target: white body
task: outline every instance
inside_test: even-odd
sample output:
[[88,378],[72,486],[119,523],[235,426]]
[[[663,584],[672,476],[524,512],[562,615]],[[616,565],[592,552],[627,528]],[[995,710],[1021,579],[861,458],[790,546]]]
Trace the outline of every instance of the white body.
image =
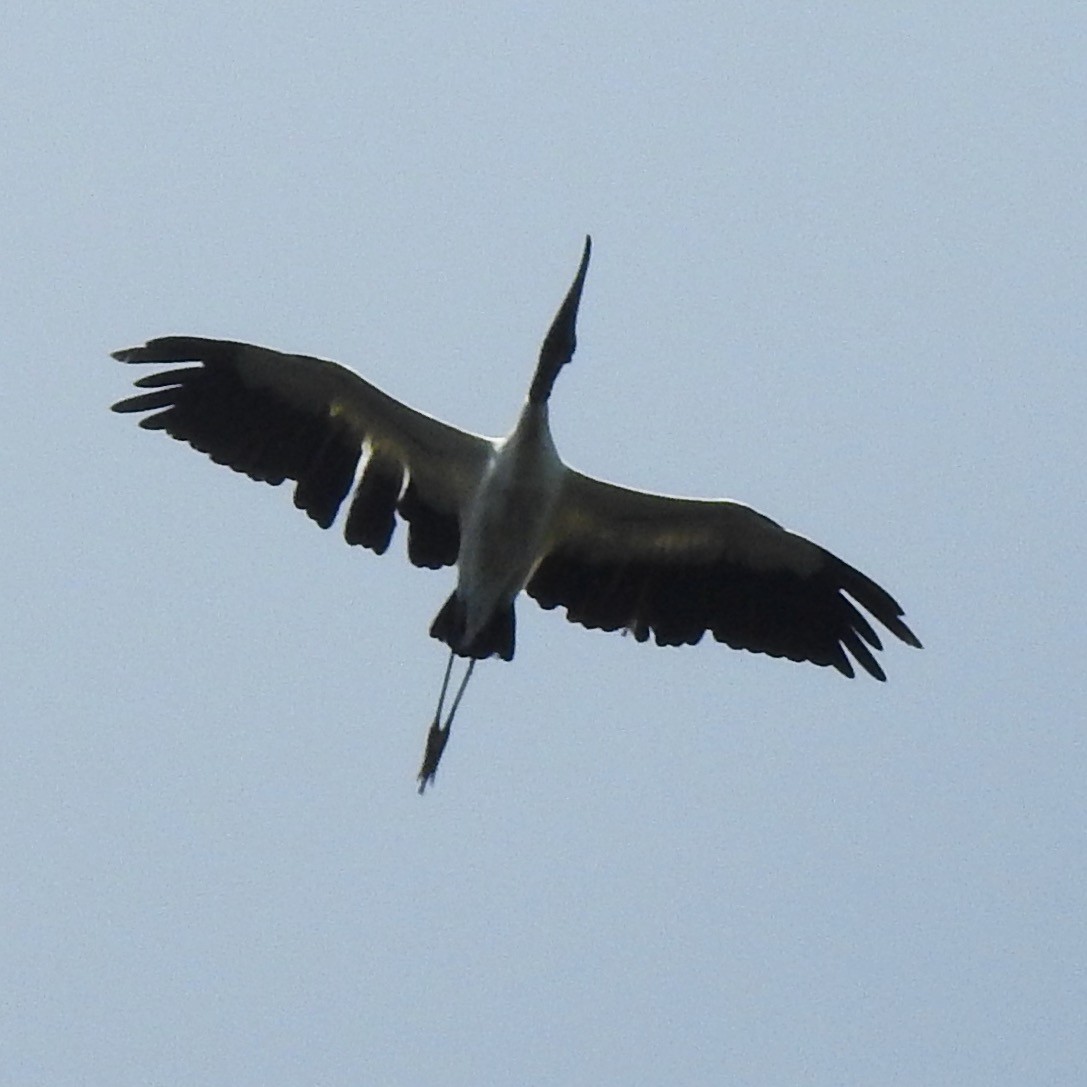
[[544,549],[543,545],[551,529],[566,471],[550,436],[547,405],[527,402],[511,435],[498,442],[465,509],[458,566],[457,592],[466,607],[465,642],[470,644],[497,609],[509,605],[526,584]]

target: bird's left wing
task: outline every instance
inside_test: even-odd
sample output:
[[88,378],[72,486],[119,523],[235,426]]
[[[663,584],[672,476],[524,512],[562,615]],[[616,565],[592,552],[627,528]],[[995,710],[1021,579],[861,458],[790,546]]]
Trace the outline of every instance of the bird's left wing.
[[832,666],[850,677],[855,672],[848,653],[871,675],[881,680],[886,676],[870,650],[883,646],[858,604],[905,643],[921,646],[902,618],[902,607],[874,581],[812,542],[785,529],[751,508],[735,502],[677,498],[632,490],[570,472],[561,495],[548,548],[525,588],[544,609],[564,605],[568,619],[590,628],[631,631],[640,642],[653,634],[657,645],[695,644],[706,631],[734,648]]
[[368,453],[345,524],[345,538],[382,554],[391,539],[397,512],[410,522],[409,556],[416,565],[438,567],[456,562],[459,546],[459,518],[494,448],[491,440],[458,429],[404,405],[337,363],[237,342],[195,337],[169,336],[114,353],[114,358],[127,363],[199,363],[161,371],[136,380],[136,386],[149,391],[113,405],[118,412],[153,412],[139,421],[142,428],[162,430],[251,478],[273,484],[296,480],[295,503],[323,528],[330,526],[353,485],[363,451]]

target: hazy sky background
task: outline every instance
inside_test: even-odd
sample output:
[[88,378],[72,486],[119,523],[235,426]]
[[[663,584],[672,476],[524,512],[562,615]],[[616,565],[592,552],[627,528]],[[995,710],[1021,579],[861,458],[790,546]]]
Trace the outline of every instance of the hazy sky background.
[[[0,44],[3,531],[0,656],[0,1083],[16,1085],[377,1084],[1080,1084],[1087,1081],[1087,682],[1085,449],[1087,13],[1081,4],[755,5],[693,4],[45,4],[11,9]],[[137,375],[107,353],[167,332],[230,336],[345,361],[397,397],[473,430],[501,434],[513,424],[544,332],[573,275],[585,232],[595,237],[574,362],[559,378],[552,411],[559,450],[579,469],[638,487],[746,500],[864,569],[900,599],[926,650],[888,645],[886,685],[707,645],[668,651],[581,629],[522,601],[516,662],[479,669],[433,791],[420,799],[413,786],[445,653],[425,632],[454,577],[410,568],[400,535],[384,559],[346,545],[293,509],[290,491],[259,486],[107,410]]]

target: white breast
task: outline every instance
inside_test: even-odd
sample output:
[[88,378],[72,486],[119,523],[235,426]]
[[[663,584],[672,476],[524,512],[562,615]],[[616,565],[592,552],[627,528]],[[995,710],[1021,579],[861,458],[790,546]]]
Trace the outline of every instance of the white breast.
[[467,607],[466,640],[474,637],[498,607],[508,605],[525,584],[542,553],[567,469],[559,458],[549,431],[546,404],[527,403],[513,432],[495,446],[495,452],[462,519],[463,528],[458,568],[458,594]]

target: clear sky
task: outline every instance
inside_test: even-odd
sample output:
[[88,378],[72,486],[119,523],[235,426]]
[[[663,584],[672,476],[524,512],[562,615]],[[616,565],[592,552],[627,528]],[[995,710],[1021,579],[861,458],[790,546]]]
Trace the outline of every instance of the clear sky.
[[[130,4],[16,6],[0,39],[0,340],[3,344],[0,698],[0,1083],[17,1085],[378,1084],[1080,1084],[1087,1081],[1086,491],[1087,13],[1081,4],[989,3],[878,5],[650,4]],[[409,567],[400,536],[380,559],[295,512],[288,489],[261,487],[107,410],[135,375],[107,353],[168,332],[227,336],[341,360],[405,401],[473,430],[500,435],[514,422],[542,336],[574,272],[585,232],[595,237],[574,362],[559,378],[551,414],[560,451],[579,469],[637,487],[746,501],[861,567],[900,599],[926,650],[887,646],[887,685],[708,645],[668,651],[576,627],[521,601],[516,662],[479,668],[433,791],[420,799],[413,782],[445,657],[426,630],[453,577]]]

